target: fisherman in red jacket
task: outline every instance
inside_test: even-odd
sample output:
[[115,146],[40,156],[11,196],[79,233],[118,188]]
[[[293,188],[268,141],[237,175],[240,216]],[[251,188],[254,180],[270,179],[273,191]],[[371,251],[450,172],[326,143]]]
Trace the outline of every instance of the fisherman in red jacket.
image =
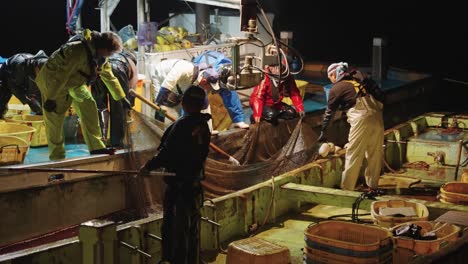
[[[305,115],[302,98],[299,90],[296,85],[295,79],[291,73],[287,72],[287,74],[281,76],[281,80],[279,80],[279,65],[271,65],[265,67],[264,79],[259,85],[254,88],[250,98],[250,103],[253,113],[251,117],[251,121],[257,123],[263,120],[276,124],[278,119],[294,119],[298,114],[302,117]],[[291,106],[282,102],[284,97],[290,97],[293,103],[294,107]],[[269,51],[271,55],[275,55],[276,51],[275,49]]]

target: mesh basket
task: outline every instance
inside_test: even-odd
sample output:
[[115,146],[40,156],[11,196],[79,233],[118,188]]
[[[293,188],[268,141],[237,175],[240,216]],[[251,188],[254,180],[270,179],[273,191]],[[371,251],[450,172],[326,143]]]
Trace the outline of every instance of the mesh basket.
[[438,250],[447,244],[452,241],[456,241],[459,237],[461,233],[461,228],[453,224],[437,222],[427,221],[413,221],[404,223],[397,225],[392,228],[392,231],[399,228],[404,225],[409,225],[414,224],[421,227],[421,235],[430,232],[434,232],[437,238],[438,239],[432,240],[419,240],[407,237],[399,236],[395,237],[396,246],[400,248],[404,248],[412,250],[417,254],[427,254],[432,253]]
[[[374,223],[383,227],[392,227],[398,224],[410,221],[421,221],[428,220],[429,212],[427,208],[424,204],[412,202],[401,200],[391,200],[387,201],[375,201],[371,203],[371,215]],[[417,215],[415,216],[383,216],[379,214],[380,209],[386,207],[394,208],[403,207],[413,207]]]
[[31,115],[28,114],[24,115],[14,115],[10,117],[6,120],[9,122],[14,122],[26,125],[35,128],[36,130],[32,137],[30,146],[33,147],[45,146],[49,143],[48,142],[46,135],[45,122],[44,124],[43,116],[41,115]]
[[29,149],[29,144],[23,139],[18,137],[12,136],[0,136],[0,165],[10,165],[14,164],[23,163],[26,155]]
[[0,136],[15,136],[24,139],[28,144],[29,145],[36,130],[35,128],[22,124],[10,122],[6,122],[0,126]]

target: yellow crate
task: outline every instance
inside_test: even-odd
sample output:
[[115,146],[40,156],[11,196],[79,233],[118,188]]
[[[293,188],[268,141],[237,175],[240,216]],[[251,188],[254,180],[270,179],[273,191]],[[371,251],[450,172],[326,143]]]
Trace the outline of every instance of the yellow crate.
[[6,122],[0,126],[0,136],[15,136],[21,138],[27,142],[29,146],[30,144],[33,136],[36,131],[36,129],[32,127],[28,126],[24,124],[10,122]]
[[36,130],[31,140],[31,147],[47,146],[48,142],[46,135],[45,126],[42,115],[34,115],[24,114],[22,115],[14,115],[8,118],[7,121],[10,122],[18,123],[26,125],[35,128]]
[[26,155],[29,149],[29,144],[24,139],[14,136],[0,136],[0,165],[10,165],[14,164],[23,163]]

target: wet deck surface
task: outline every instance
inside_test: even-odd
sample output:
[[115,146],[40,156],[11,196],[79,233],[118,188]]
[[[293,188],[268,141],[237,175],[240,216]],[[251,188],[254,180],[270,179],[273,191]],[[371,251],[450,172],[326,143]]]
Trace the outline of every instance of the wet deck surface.
[[[50,162],[48,150],[47,146],[43,147],[31,147],[28,152],[25,158],[24,164],[33,164],[37,163]],[[73,158],[90,156],[90,154],[86,145],[86,144],[65,144],[66,158]]]
[[[316,206],[311,206],[303,212],[299,213],[291,214],[284,218],[278,219],[277,224],[267,227],[268,229],[263,231],[259,231],[255,236],[262,239],[269,241],[288,248],[291,256],[291,264],[296,264],[303,263],[302,256],[302,249],[304,246],[304,231],[310,224],[325,220],[329,217],[338,215],[351,214],[352,210],[349,208],[345,208],[323,205],[314,205]],[[216,255],[216,259],[207,259],[210,257],[204,256],[205,263],[222,264],[226,263],[227,254],[221,254]],[[361,216],[360,219],[371,221],[371,216]],[[359,210],[359,214],[365,214],[370,212],[363,210]],[[341,218],[344,220],[350,220],[345,218]]]

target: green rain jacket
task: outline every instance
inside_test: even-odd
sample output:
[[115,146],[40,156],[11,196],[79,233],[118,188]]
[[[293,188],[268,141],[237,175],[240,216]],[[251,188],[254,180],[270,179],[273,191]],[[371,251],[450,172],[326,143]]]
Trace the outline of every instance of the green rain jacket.
[[[36,82],[40,88],[43,99],[55,100],[57,104],[57,113],[65,113],[69,106],[66,102],[72,99],[67,95],[75,89],[87,84],[90,79],[85,76],[92,76],[93,73],[88,60],[88,52],[85,44],[79,41],[69,43],[57,50],[49,57],[48,62],[44,65],[36,78]],[[117,101],[125,97],[125,93],[122,88],[118,80],[113,74],[111,66],[106,57],[105,62],[98,68],[97,72],[100,76],[100,78],[106,85],[113,99]],[[94,59],[96,51],[92,44],[90,31],[86,30],[84,36],[87,44]]]

